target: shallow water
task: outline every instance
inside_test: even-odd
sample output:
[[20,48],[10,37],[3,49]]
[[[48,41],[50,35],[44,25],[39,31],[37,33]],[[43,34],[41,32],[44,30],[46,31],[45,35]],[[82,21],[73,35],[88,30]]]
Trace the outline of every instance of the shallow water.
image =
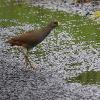
[[[53,10],[44,9],[36,7],[31,7],[27,5],[22,3],[17,5],[16,2],[10,3],[5,4],[2,0],[0,7],[0,43],[0,61],[1,59],[0,66],[0,80],[1,87],[0,85],[1,91],[0,98],[9,100],[13,99],[26,100],[100,100],[100,81],[99,77],[100,65],[99,42],[100,24],[83,17],[77,16],[79,15],[68,14],[64,12],[52,11]],[[19,53],[17,49],[12,47],[5,43],[8,38],[16,35],[19,33],[44,26],[52,17],[56,17],[60,23],[59,27],[52,31],[46,39],[40,44],[30,51],[30,57],[33,64],[35,65],[36,69],[33,71],[27,69],[24,63],[23,54]]]

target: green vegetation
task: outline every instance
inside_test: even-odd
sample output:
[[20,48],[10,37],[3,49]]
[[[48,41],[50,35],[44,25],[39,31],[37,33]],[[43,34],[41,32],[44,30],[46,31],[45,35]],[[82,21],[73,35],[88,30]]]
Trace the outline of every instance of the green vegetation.
[[39,24],[40,26],[43,25],[53,18],[56,18],[60,23],[59,28],[56,30],[60,32],[65,31],[68,33],[72,34],[73,37],[74,35],[75,41],[76,42],[89,41],[89,43],[92,42],[99,43],[100,41],[99,36],[100,38],[100,30],[99,28],[100,24],[98,24],[95,22],[91,20],[86,17],[82,17],[77,15],[70,14],[62,11],[57,11],[46,9],[39,7],[34,7],[28,6],[28,5],[23,3],[21,4],[17,4],[14,2],[8,2],[8,3],[2,0],[0,2],[0,25],[1,27],[16,26],[21,25],[25,23],[30,24],[35,24],[35,25]]
[[[38,25],[42,26],[49,22],[52,18],[56,18],[59,22],[60,24],[58,28],[56,28],[55,35],[56,35],[62,32],[67,33],[71,36],[72,36],[72,40],[75,44],[79,43],[83,43],[86,47],[83,48],[89,49],[87,48],[87,44],[95,47],[99,47],[100,41],[100,23],[98,23],[87,18],[88,17],[84,17],[77,15],[73,14],[64,12],[62,11],[58,11],[54,10],[46,9],[40,7],[36,7],[30,6],[29,5],[24,3],[18,4],[12,0],[14,2],[9,2],[2,0],[0,0],[0,27],[4,27],[17,26],[21,26],[25,24],[31,24]],[[96,72],[92,71],[93,72],[87,72],[83,73],[76,77],[72,79],[72,82],[79,82],[83,84],[92,83],[100,83],[100,78],[99,80],[100,72]],[[34,53],[39,56],[44,55],[46,55],[42,48],[41,49],[41,45],[39,45],[37,49]],[[79,63],[74,63],[70,64],[71,67],[75,66],[79,66],[82,64],[78,62]],[[61,47],[61,44],[67,46],[65,45],[71,45],[71,43],[69,44],[69,42],[65,42],[67,43],[65,44],[61,41],[59,41],[63,43],[59,44]],[[57,39],[54,41],[52,42],[57,42]],[[64,51],[67,55],[67,50],[66,52]]]
[[76,82],[80,83],[84,85],[91,84],[99,84],[100,86],[100,71],[89,71],[82,73],[76,77],[71,78],[69,82]]

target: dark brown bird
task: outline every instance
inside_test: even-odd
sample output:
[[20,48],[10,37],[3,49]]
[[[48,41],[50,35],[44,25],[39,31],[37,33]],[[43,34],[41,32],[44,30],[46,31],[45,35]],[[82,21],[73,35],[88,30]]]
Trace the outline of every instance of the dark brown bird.
[[44,40],[47,35],[48,37],[48,35],[54,28],[58,26],[58,22],[53,20],[54,21],[52,21],[46,26],[39,29],[33,30],[23,33],[22,34],[9,39],[7,42],[8,43],[12,46],[16,46],[14,45],[19,46],[20,46],[25,48],[27,52],[25,53],[24,51],[23,53],[25,57],[26,66],[28,66],[28,62],[31,67],[32,67],[32,66],[28,58],[28,50],[32,48],[43,41]]

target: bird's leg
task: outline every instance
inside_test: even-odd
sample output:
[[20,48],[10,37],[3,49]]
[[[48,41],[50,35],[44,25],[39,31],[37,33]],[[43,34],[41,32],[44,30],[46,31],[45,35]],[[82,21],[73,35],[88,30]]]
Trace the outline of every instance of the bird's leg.
[[25,58],[26,66],[27,67],[29,63],[31,69],[33,70],[35,67],[36,66],[33,66],[29,58],[28,51],[28,49],[23,49],[26,51],[24,52],[23,53]]
[[20,50],[23,54],[25,59],[26,67],[28,66],[28,63],[32,69],[33,68],[31,63],[28,57],[28,50],[24,48],[23,49],[21,48]]
[[29,59],[28,50],[26,49],[25,53],[23,53],[25,57],[26,66],[28,66],[28,63],[32,69],[33,67],[30,60]]
[[27,68],[29,60],[28,57],[28,50],[27,52],[24,48],[22,52],[23,53],[25,60],[26,66]]
[[18,47],[19,52],[21,52],[24,56],[25,61],[26,65],[27,68],[28,65],[28,60],[25,58],[27,58],[25,52],[25,48],[24,50],[21,46],[19,49]]

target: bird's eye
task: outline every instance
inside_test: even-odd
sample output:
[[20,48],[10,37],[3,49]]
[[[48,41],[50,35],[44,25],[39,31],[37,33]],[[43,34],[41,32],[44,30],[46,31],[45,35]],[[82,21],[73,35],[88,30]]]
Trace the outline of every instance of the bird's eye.
[[59,22],[55,22],[53,23],[57,25],[58,23]]

